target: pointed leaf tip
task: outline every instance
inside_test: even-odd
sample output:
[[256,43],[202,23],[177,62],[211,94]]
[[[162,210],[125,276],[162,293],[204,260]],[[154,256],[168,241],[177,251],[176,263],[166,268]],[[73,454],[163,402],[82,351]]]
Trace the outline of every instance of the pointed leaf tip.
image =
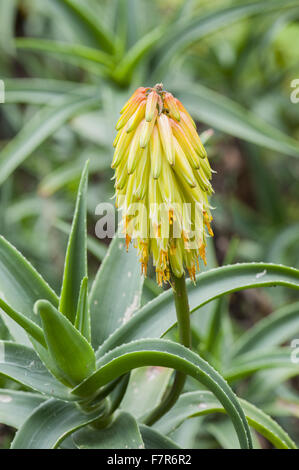
[[39,300],[35,305],[35,310],[41,317],[45,337],[51,357],[61,371],[66,380],[72,385],[78,384],[94,371],[95,367],[95,355],[93,350],[89,343],[64,315],[63,315],[46,300]]
[[74,324],[77,311],[77,307],[82,279],[87,275],[87,240],[86,217],[86,197],[88,178],[88,171],[89,161],[87,160],[83,169],[78,191],[75,210],[67,248],[64,270],[62,287],[60,299],[59,310],[64,315]]
[[82,281],[80,291],[76,316],[75,322],[75,326],[80,333],[86,338],[89,343],[91,338],[90,323],[90,314],[88,296],[88,279],[86,276]]

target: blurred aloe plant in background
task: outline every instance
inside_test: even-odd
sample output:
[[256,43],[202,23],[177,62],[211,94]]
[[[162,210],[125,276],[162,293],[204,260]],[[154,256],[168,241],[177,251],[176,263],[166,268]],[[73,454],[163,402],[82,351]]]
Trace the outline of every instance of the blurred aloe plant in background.
[[[146,445],[194,447],[238,447],[233,421],[243,446],[247,429],[233,391],[228,391],[236,417],[210,414],[230,408],[213,394],[224,376],[237,396],[250,425],[278,447],[293,447],[293,443],[265,412],[276,418],[298,444],[298,366],[290,361],[291,341],[299,335],[297,291],[298,273],[295,269],[272,266],[271,262],[299,267],[298,239],[299,107],[290,101],[291,81],[299,76],[299,59],[297,47],[299,6],[296,0],[232,1],[209,1],[85,0],[0,0],[0,78],[5,82],[5,104],[0,104],[0,234],[6,237],[0,243],[0,293],[1,305],[0,336],[5,342],[0,350],[1,366],[1,377],[0,422],[20,429],[14,447],[110,447],[108,423],[112,434],[127,421],[131,442],[114,442],[115,447]],[[216,131],[206,144],[211,164],[217,172],[212,181],[216,191],[211,204],[217,207],[214,242],[208,248],[208,271],[201,265],[200,286],[188,285],[192,315],[193,352],[186,359],[194,365],[181,364],[190,375],[201,367],[209,374],[206,363],[196,363],[199,355],[218,371],[206,389],[189,377],[183,394],[173,409],[150,428],[144,424],[148,412],[156,407],[171,384],[171,368],[179,367],[178,356],[186,356],[176,341],[175,310],[171,292],[163,292],[152,282],[153,269],[143,286],[135,253],[119,249],[123,242],[117,238],[109,245],[93,238],[97,203],[109,200],[113,193],[111,165],[113,133],[118,111],[136,87],[161,82],[184,103],[202,132],[211,127]],[[81,183],[73,226],[65,260],[65,235],[70,233],[70,217],[82,167],[89,158],[90,185],[86,196],[86,172]],[[67,337],[71,356],[80,352],[78,368],[61,353],[61,345],[53,340],[53,325],[62,332],[63,347]],[[136,340],[131,346],[114,354],[128,357],[129,369],[108,366],[112,357],[103,354]],[[52,289],[5,239],[12,243],[32,262]],[[89,375],[84,396],[71,391]],[[47,436],[43,436],[39,427],[48,419],[54,419]],[[253,433],[253,446],[268,445]],[[89,253],[89,289],[87,277],[86,246]],[[84,214],[87,209],[88,235],[86,239]],[[143,338],[154,339],[153,343],[139,342]],[[174,342],[161,343],[162,335]],[[223,296],[245,288],[244,293]],[[270,285],[282,285],[274,289],[262,289]],[[245,262],[227,267],[235,260]],[[98,274],[96,265],[104,260]],[[128,370],[140,366],[130,376]],[[138,400],[138,392],[148,400]],[[58,427],[68,421],[68,429]],[[104,435],[98,425],[106,425]],[[97,378],[98,368],[105,377]],[[62,289],[59,282],[64,271]]]

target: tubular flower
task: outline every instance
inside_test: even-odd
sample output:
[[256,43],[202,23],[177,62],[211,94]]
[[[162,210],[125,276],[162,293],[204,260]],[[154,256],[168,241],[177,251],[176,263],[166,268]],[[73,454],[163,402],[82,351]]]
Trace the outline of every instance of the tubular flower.
[[171,270],[178,278],[182,276],[186,267],[192,280],[195,281],[195,272],[199,267],[198,260],[200,256],[206,264],[206,235],[214,236],[210,225],[212,218],[207,198],[213,191],[210,181],[212,173],[205,149],[196,130],[195,123],[180,101],[164,89],[161,83],[152,88],[139,87],[124,106],[116,126],[118,132],[114,144],[115,149],[112,166],[115,170],[116,205],[122,212],[127,248],[132,240],[138,248],[143,274],[146,275],[148,262],[151,254],[156,271],[157,283],[169,282]]

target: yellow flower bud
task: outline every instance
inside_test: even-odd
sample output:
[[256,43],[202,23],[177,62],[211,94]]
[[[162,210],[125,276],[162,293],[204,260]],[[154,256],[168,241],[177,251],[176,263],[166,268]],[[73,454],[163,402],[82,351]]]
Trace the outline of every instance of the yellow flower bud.
[[157,120],[160,137],[165,154],[168,161],[170,165],[174,165],[175,156],[174,151],[173,134],[171,128],[170,121],[166,114],[161,113],[158,117]]
[[148,95],[147,99],[146,106],[145,118],[147,122],[151,122],[154,116],[155,111],[157,106],[159,96],[157,92],[154,90],[152,90]]
[[165,108],[168,109],[169,113],[169,116],[177,120],[178,121],[180,121],[181,117],[180,112],[177,105],[175,100],[172,94],[167,92],[165,93],[164,104]]
[[199,266],[198,257],[205,261],[206,236],[214,236],[210,224],[212,220],[208,201],[208,197],[213,191],[210,181],[212,173],[205,149],[197,133],[195,123],[180,101],[164,89],[161,83],[152,88],[139,87],[122,109],[120,118],[116,126],[118,133],[113,144],[115,149],[112,165],[115,171],[116,204],[122,211],[127,248],[132,238],[137,245],[143,272],[146,276],[148,260],[151,254],[156,271],[157,282],[161,284],[170,280],[171,272],[178,277],[183,276],[185,267],[194,282],[195,274]]

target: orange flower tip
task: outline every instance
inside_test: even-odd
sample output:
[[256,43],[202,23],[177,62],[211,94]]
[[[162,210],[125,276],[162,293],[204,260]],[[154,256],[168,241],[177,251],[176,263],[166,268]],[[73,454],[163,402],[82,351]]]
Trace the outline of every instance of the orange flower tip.
[[131,241],[131,237],[127,234],[126,235],[126,241],[125,239],[126,245],[126,250],[128,253],[129,246]]
[[166,91],[164,101],[167,108],[171,116],[179,122],[181,118],[180,113],[175,100],[172,94]]
[[187,268],[188,270],[189,276],[195,286],[196,282],[195,271],[195,266],[190,267],[192,268]]
[[144,274],[144,277],[147,277],[147,264],[142,262],[141,265],[141,270],[143,276]]

